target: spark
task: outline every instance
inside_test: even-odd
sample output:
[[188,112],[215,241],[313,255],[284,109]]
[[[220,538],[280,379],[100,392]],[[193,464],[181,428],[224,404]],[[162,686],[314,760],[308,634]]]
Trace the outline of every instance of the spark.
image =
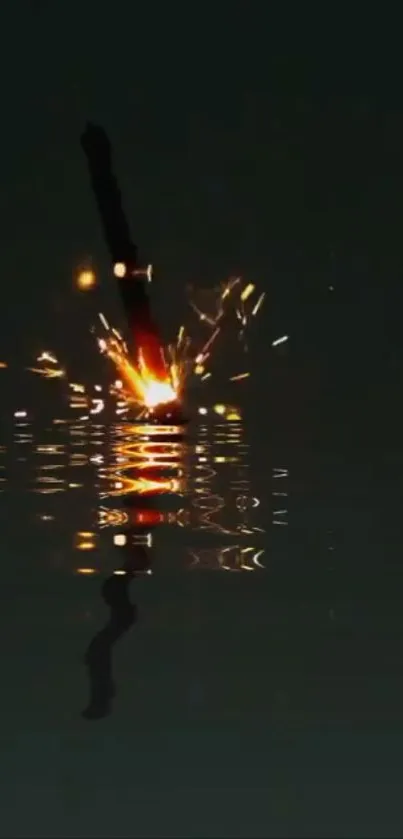
[[286,342],[287,340],[288,342],[289,336],[287,335],[285,335],[281,337],[272,342],[272,347],[274,347]]
[[201,355],[205,356],[207,351],[210,348],[217,337],[220,331],[220,329],[218,326],[207,341],[202,349],[201,354]]
[[107,331],[111,330],[110,329],[109,323],[103,314],[104,313],[99,313],[99,318],[102,324]]
[[240,296],[242,302],[246,302],[246,301],[251,295],[254,291],[256,287],[252,284],[247,284]]
[[41,368],[29,367],[26,369],[30,372],[36,373],[44,378],[61,378],[65,377],[66,373],[63,369],[45,367]]
[[39,363],[43,361],[47,361],[51,363],[55,364],[59,363],[55,355],[49,351],[43,351],[38,357],[36,360]]
[[261,307],[265,298],[265,292],[263,292],[258,299],[253,309],[252,310],[252,316],[256,316],[256,315]]
[[244,372],[246,373],[241,373],[234,376],[230,377],[230,381],[235,381],[233,382],[240,381],[249,377],[250,376],[250,372]]

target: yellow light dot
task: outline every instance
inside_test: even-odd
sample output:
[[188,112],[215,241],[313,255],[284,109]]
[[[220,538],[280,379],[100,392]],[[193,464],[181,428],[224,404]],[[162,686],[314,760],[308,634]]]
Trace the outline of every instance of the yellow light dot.
[[226,411],[226,406],[222,404],[216,404],[214,407],[214,411],[219,415],[224,415]]
[[248,284],[244,289],[241,294],[241,299],[244,303],[253,292],[255,288],[256,287],[252,284]]
[[127,271],[125,264],[119,262],[114,265],[113,272],[116,278],[123,278],[126,274],[126,269]]
[[80,290],[85,291],[92,289],[96,284],[96,279],[95,274],[91,269],[86,269],[81,271],[77,279],[77,285]]

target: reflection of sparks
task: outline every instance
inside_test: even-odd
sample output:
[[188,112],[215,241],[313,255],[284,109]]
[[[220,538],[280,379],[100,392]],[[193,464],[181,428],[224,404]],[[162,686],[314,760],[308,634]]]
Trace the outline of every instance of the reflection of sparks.
[[[254,525],[252,518],[259,503],[249,484],[248,444],[242,442],[242,425],[226,423],[228,410],[235,411],[235,407],[218,403],[209,409],[212,426],[201,420],[196,444],[183,435],[179,426],[158,427],[151,423],[104,425],[95,420],[86,427],[78,422],[69,423],[68,431],[70,443],[34,445],[33,452],[41,456],[37,462],[34,490],[52,503],[55,492],[69,492],[85,483],[72,483],[67,472],[65,481],[61,480],[63,468],[95,466],[97,491],[99,503],[95,521],[89,517],[88,525],[74,534],[74,548],[87,555],[76,562],[75,574],[100,574],[99,564],[92,559],[109,533],[114,545],[130,551],[135,539],[145,540],[150,531],[160,527],[179,527],[185,539],[187,532],[203,531],[206,535],[205,551],[196,548],[193,567],[250,573],[264,568],[263,547],[258,541],[264,531]],[[287,522],[286,498],[279,498],[272,508],[271,525]],[[95,454],[73,451],[70,446],[81,445],[79,434],[86,434],[86,446],[103,446]],[[286,477],[287,468],[273,469],[273,477]],[[128,500],[122,506],[114,499],[126,496]],[[215,548],[211,538],[215,533],[218,538]],[[157,497],[162,495],[166,497],[160,504]]]
[[99,413],[103,410],[104,406],[104,400],[100,399],[92,399],[94,407],[90,410],[90,414],[94,415]]
[[109,489],[105,495],[109,497],[118,496],[122,496],[132,494],[142,495],[173,494],[178,493],[180,489],[179,481],[175,478],[171,479],[161,478],[157,478],[153,480],[141,477],[131,478],[124,476],[120,476],[116,482],[114,489]]
[[[103,495],[109,497],[133,494],[140,496],[167,494],[181,494],[183,488],[180,468],[183,451],[182,444],[170,441],[166,442],[152,439],[152,434],[141,434],[137,432],[135,438],[126,434],[112,446],[113,458],[113,466],[101,469],[99,474],[107,483],[106,489]],[[142,426],[141,430],[147,430],[148,426]],[[151,430],[155,432],[155,427],[151,426]],[[175,427],[177,433],[179,427]]]
[[193,568],[213,570],[213,569],[234,572],[252,572],[266,567],[258,560],[264,552],[264,549],[258,550],[253,547],[247,547],[243,548],[237,544],[222,548],[195,550],[190,548],[189,552],[192,559],[190,567]]

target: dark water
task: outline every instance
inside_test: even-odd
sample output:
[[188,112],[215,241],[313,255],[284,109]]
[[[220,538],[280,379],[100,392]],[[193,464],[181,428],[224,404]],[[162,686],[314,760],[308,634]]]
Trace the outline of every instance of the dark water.
[[401,456],[383,440],[373,456],[342,457],[331,448],[287,447],[286,437],[252,433],[239,415],[228,420],[211,412],[194,418],[183,436],[178,429],[155,430],[93,420],[38,423],[18,416],[4,431],[0,458],[2,551],[2,654],[0,834],[6,836],[386,836],[402,836],[403,652],[401,517]]

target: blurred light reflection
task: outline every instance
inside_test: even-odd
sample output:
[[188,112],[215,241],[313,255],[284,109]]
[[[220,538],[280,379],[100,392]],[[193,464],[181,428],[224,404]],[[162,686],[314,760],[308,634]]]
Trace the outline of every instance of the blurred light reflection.
[[[210,569],[248,572],[264,569],[265,559],[261,541],[267,525],[283,527],[288,525],[287,487],[288,469],[282,465],[273,469],[270,478],[273,511],[262,511],[259,498],[251,483],[250,448],[239,408],[218,403],[205,412],[199,409],[199,417],[185,432],[182,427],[124,422],[99,423],[97,415],[85,422],[55,417],[46,429],[30,420],[23,432],[19,427],[21,417],[15,417],[12,444],[0,448],[0,492],[9,482],[8,475],[12,473],[12,486],[38,497],[36,520],[48,528],[72,525],[76,520],[76,526],[66,541],[76,551],[98,556],[107,545],[128,552],[135,543],[155,549],[163,541],[166,528],[171,530],[185,555],[185,566],[192,569]],[[75,572],[82,575],[95,573],[102,560],[89,563],[75,563]],[[10,457],[25,464],[18,471],[5,467]],[[64,493],[70,493],[67,517]],[[78,393],[85,385],[75,384],[70,387]]]

